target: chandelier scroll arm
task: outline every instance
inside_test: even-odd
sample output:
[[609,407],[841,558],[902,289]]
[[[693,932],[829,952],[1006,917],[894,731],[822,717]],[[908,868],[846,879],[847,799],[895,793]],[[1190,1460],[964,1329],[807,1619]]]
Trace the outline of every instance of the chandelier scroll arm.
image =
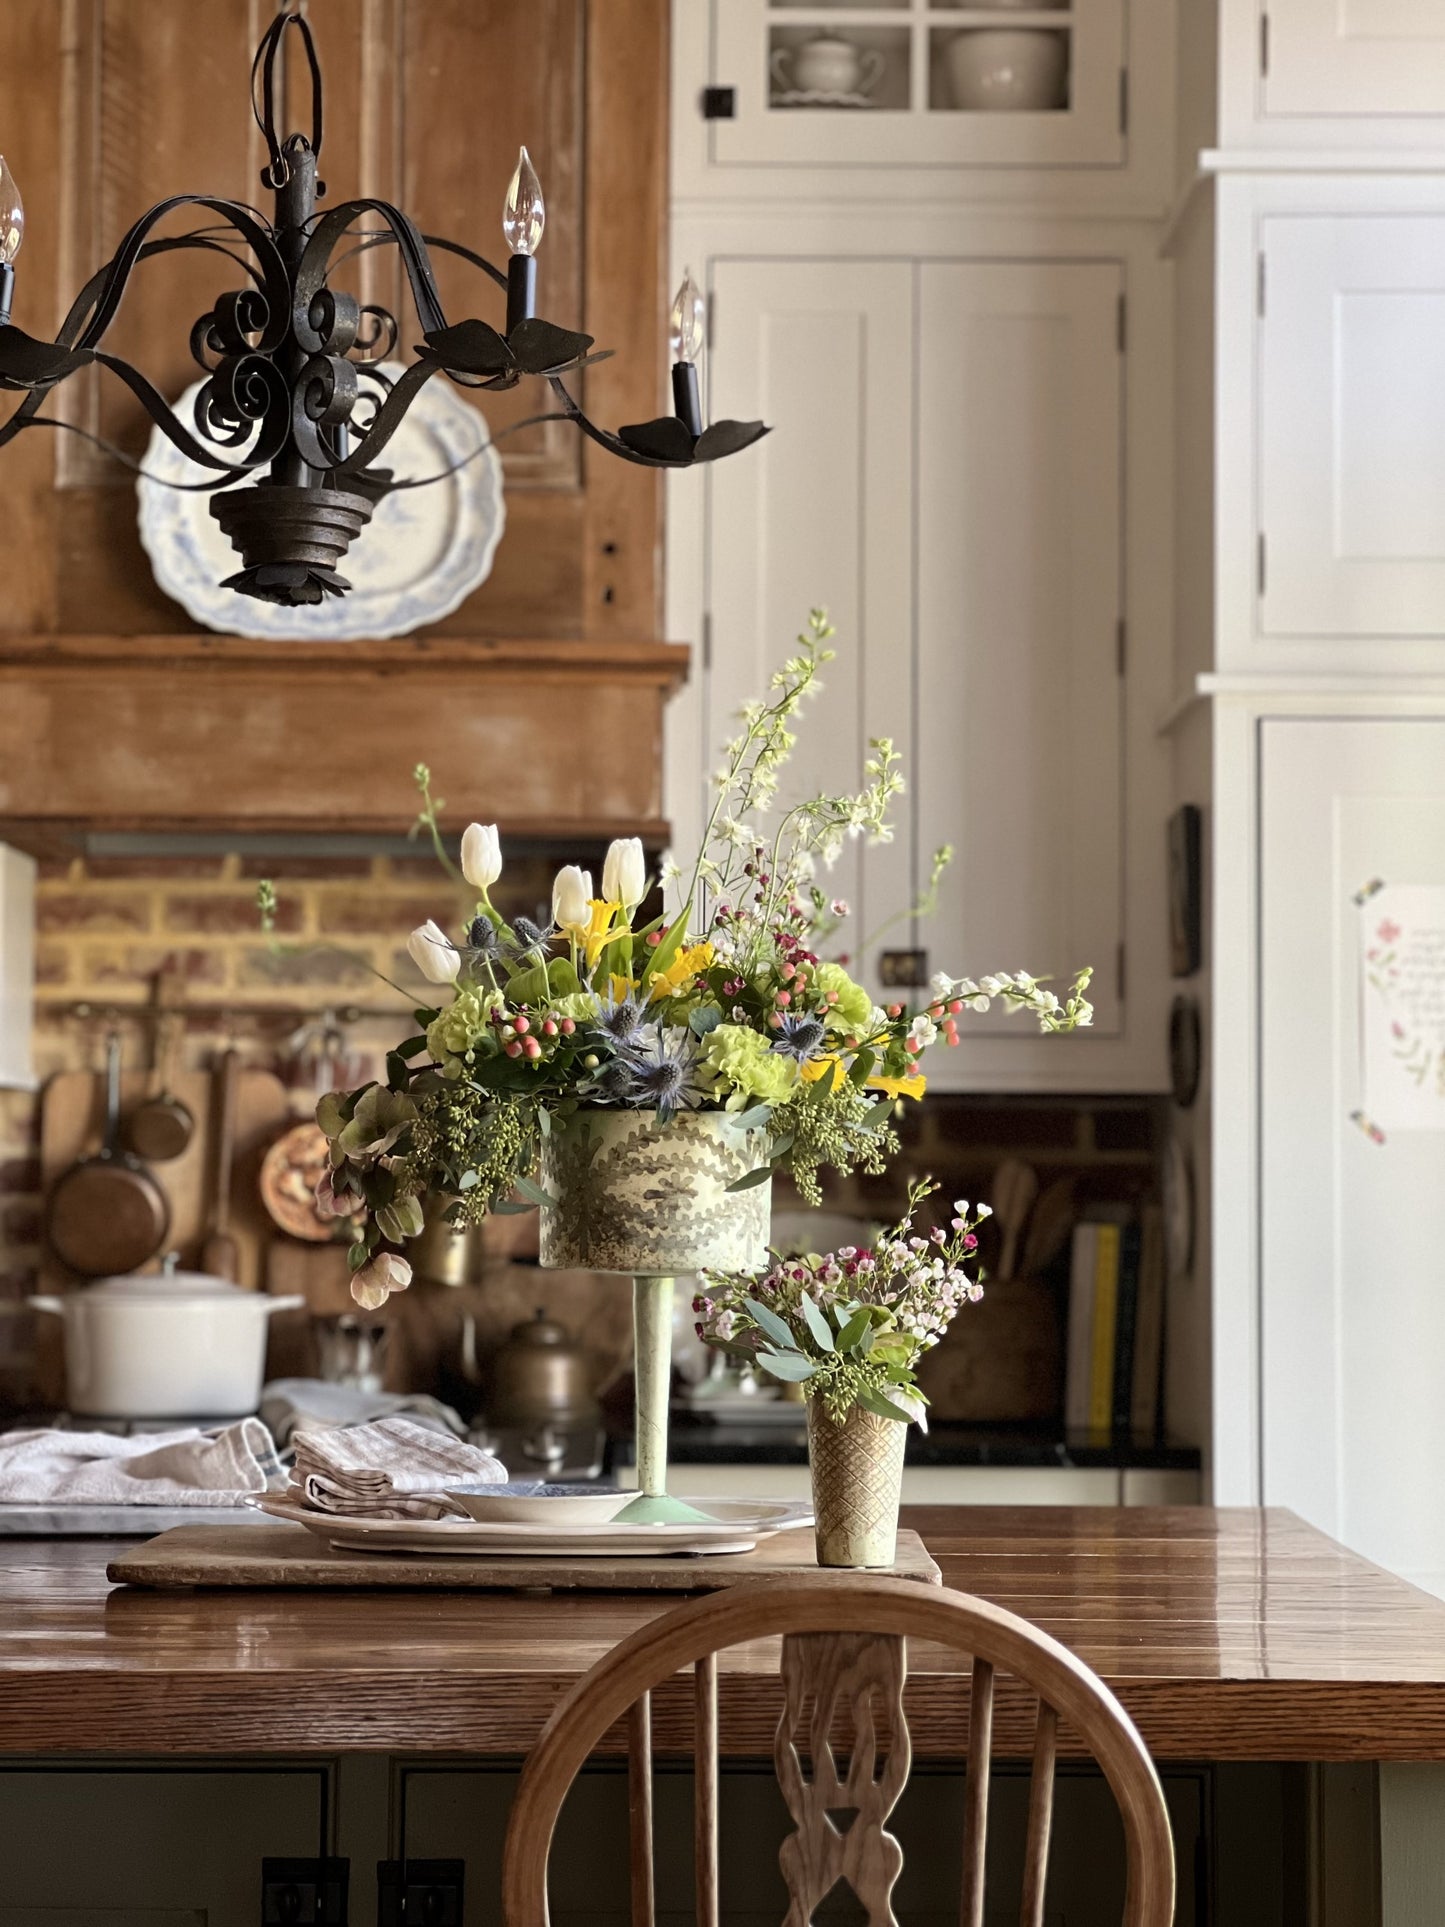
[[[296,271],[292,329],[297,341],[310,352],[317,352],[323,346],[309,319],[310,303],[326,283],[332,253],[354,220],[372,213],[384,220],[401,255],[418,315],[426,332],[444,328],[447,324],[435,284],[427,248],[421,234],[407,216],[389,202],[374,198],[362,198],[337,206],[321,218],[313,228]],[[378,245],[382,237],[368,236],[367,245]]]
[[99,351],[95,359],[116,374],[134,394],[157,427],[185,455],[200,466],[220,471],[225,478],[217,487],[242,479],[274,461],[284,447],[289,424],[290,390],[280,370],[262,354],[248,357],[249,372],[270,390],[270,405],[264,414],[253,417],[262,423],[259,439],[249,455],[235,463],[218,456],[186,428],[154,385],[138,370],[120,358]]
[[430,378],[442,372],[440,363],[421,358],[396,379],[355,451],[342,462],[332,465],[330,474],[337,483],[359,477],[368,469],[394,436],[416,395]]

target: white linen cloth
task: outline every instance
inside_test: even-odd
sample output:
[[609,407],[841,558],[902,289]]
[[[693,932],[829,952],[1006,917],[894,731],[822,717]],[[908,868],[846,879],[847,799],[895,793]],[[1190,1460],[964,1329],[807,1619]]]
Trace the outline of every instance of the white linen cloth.
[[335,1516],[385,1518],[437,1518],[465,1512],[442,1488],[507,1482],[507,1470],[491,1453],[405,1416],[393,1415],[372,1423],[325,1431],[299,1430],[292,1435],[295,1463],[288,1500]]
[[436,1430],[464,1437],[467,1428],[455,1409],[426,1393],[372,1393],[318,1379],[289,1378],[270,1381],[263,1387],[258,1414],[282,1451],[300,1430],[317,1431],[375,1421],[392,1415],[407,1415]]
[[0,1433],[0,1504],[132,1504],[234,1508],[256,1494],[279,1489],[285,1479],[270,1434],[257,1419],[248,1417],[210,1435],[195,1428],[130,1436],[49,1429]]

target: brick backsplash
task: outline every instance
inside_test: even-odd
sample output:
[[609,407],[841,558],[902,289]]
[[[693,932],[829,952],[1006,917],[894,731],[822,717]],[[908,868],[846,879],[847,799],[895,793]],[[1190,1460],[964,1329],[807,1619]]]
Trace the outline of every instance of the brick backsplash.
[[[470,903],[420,850],[414,857],[107,857],[43,864],[37,894],[36,1070],[41,1080],[62,1069],[99,1068],[103,1029],[114,1011],[125,1038],[128,1062],[142,1061],[149,1029],[140,1017],[163,970],[180,977],[189,1009],[184,1056],[189,1065],[208,1065],[224,1042],[236,1040],[249,1064],[266,1065],[283,1057],[299,1011],[394,1008],[398,999],[372,973],[378,969],[412,995],[427,988],[402,947],[401,936],[427,915],[453,924]],[[886,1219],[900,1207],[908,1177],[931,1173],[951,1196],[987,1197],[990,1179],[1003,1157],[1025,1157],[1045,1184],[1062,1175],[1075,1176],[1081,1203],[1108,1198],[1134,1199],[1154,1189],[1165,1107],[1162,1099],[936,1096],[904,1108],[902,1154],[887,1176],[826,1183],[829,1205]],[[30,1322],[15,1311],[35,1284],[40,1232],[39,1099],[30,1093],[0,1090],[0,1402],[25,1396]],[[547,901],[557,853],[537,851],[510,858],[496,896],[506,912],[536,914]],[[259,932],[253,888],[261,875],[275,879],[279,903],[274,940]],[[356,1043],[379,1051],[407,1023],[373,1017],[355,1025]]]

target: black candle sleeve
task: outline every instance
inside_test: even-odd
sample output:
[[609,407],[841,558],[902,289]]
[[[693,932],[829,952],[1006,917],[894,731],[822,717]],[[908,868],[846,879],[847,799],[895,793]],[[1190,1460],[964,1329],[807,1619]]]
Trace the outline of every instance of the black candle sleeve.
[[507,298],[507,335],[511,333],[518,323],[535,315],[536,263],[534,256],[514,253],[509,260]]
[[702,427],[698,374],[695,364],[687,361],[673,363],[672,379],[675,414],[695,439],[702,433]]

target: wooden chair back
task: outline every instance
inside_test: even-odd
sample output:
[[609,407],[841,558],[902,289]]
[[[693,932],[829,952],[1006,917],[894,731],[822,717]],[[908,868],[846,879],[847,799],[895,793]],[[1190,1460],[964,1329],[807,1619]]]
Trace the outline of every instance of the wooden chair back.
[[[784,1705],[774,1743],[775,1768],[794,1827],[779,1851],[790,1901],[784,1927],[807,1927],[819,1902],[841,1877],[866,1907],[870,1927],[898,1927],[890,1899],[904,1856],[886,1824],[909,1778],[910,1741],[902,1703],[909,1636],[961,1650],[972,1657],[964,1821],[962,1927],[983,1927],[994,1687],[997,1672],[1011,1673],[1038,1697],[1027,1820],[1021,1927],[1043,1927],[1058,1727],[1064,1720],[1102,1770],[1124,1822],[1127,1875],[1122,1927],[1171,1927],[1174,1904],[1174,1852],[1165,1803],[1151,1760],[1129,1716],[1101,1680],[1066,1648],[1025,1620],[982,1599],[912,1581],[862,1578],[854,1585],[811,1582],[736,1587],[690,1600],[621,1642],[586,1674],[556,1708],[524,1768],[510,1817],[504,1854],[503,1893],[506,1927],[548,1927],[547,1865],[558,1814],[576,1775],[616,1721],[628,1720],[632,1927],[654,1927],[651,1690],[687,1667],[694,1670],[696,1920],[700,1927],[719,1927],[718,1756],[718,1651],[781,1634]],[[846,1767],[840,1769],[834,1743],[840,1715],[845,1716]],[[842,1809],[853,1815],[841,1830],[832,1817]]]

